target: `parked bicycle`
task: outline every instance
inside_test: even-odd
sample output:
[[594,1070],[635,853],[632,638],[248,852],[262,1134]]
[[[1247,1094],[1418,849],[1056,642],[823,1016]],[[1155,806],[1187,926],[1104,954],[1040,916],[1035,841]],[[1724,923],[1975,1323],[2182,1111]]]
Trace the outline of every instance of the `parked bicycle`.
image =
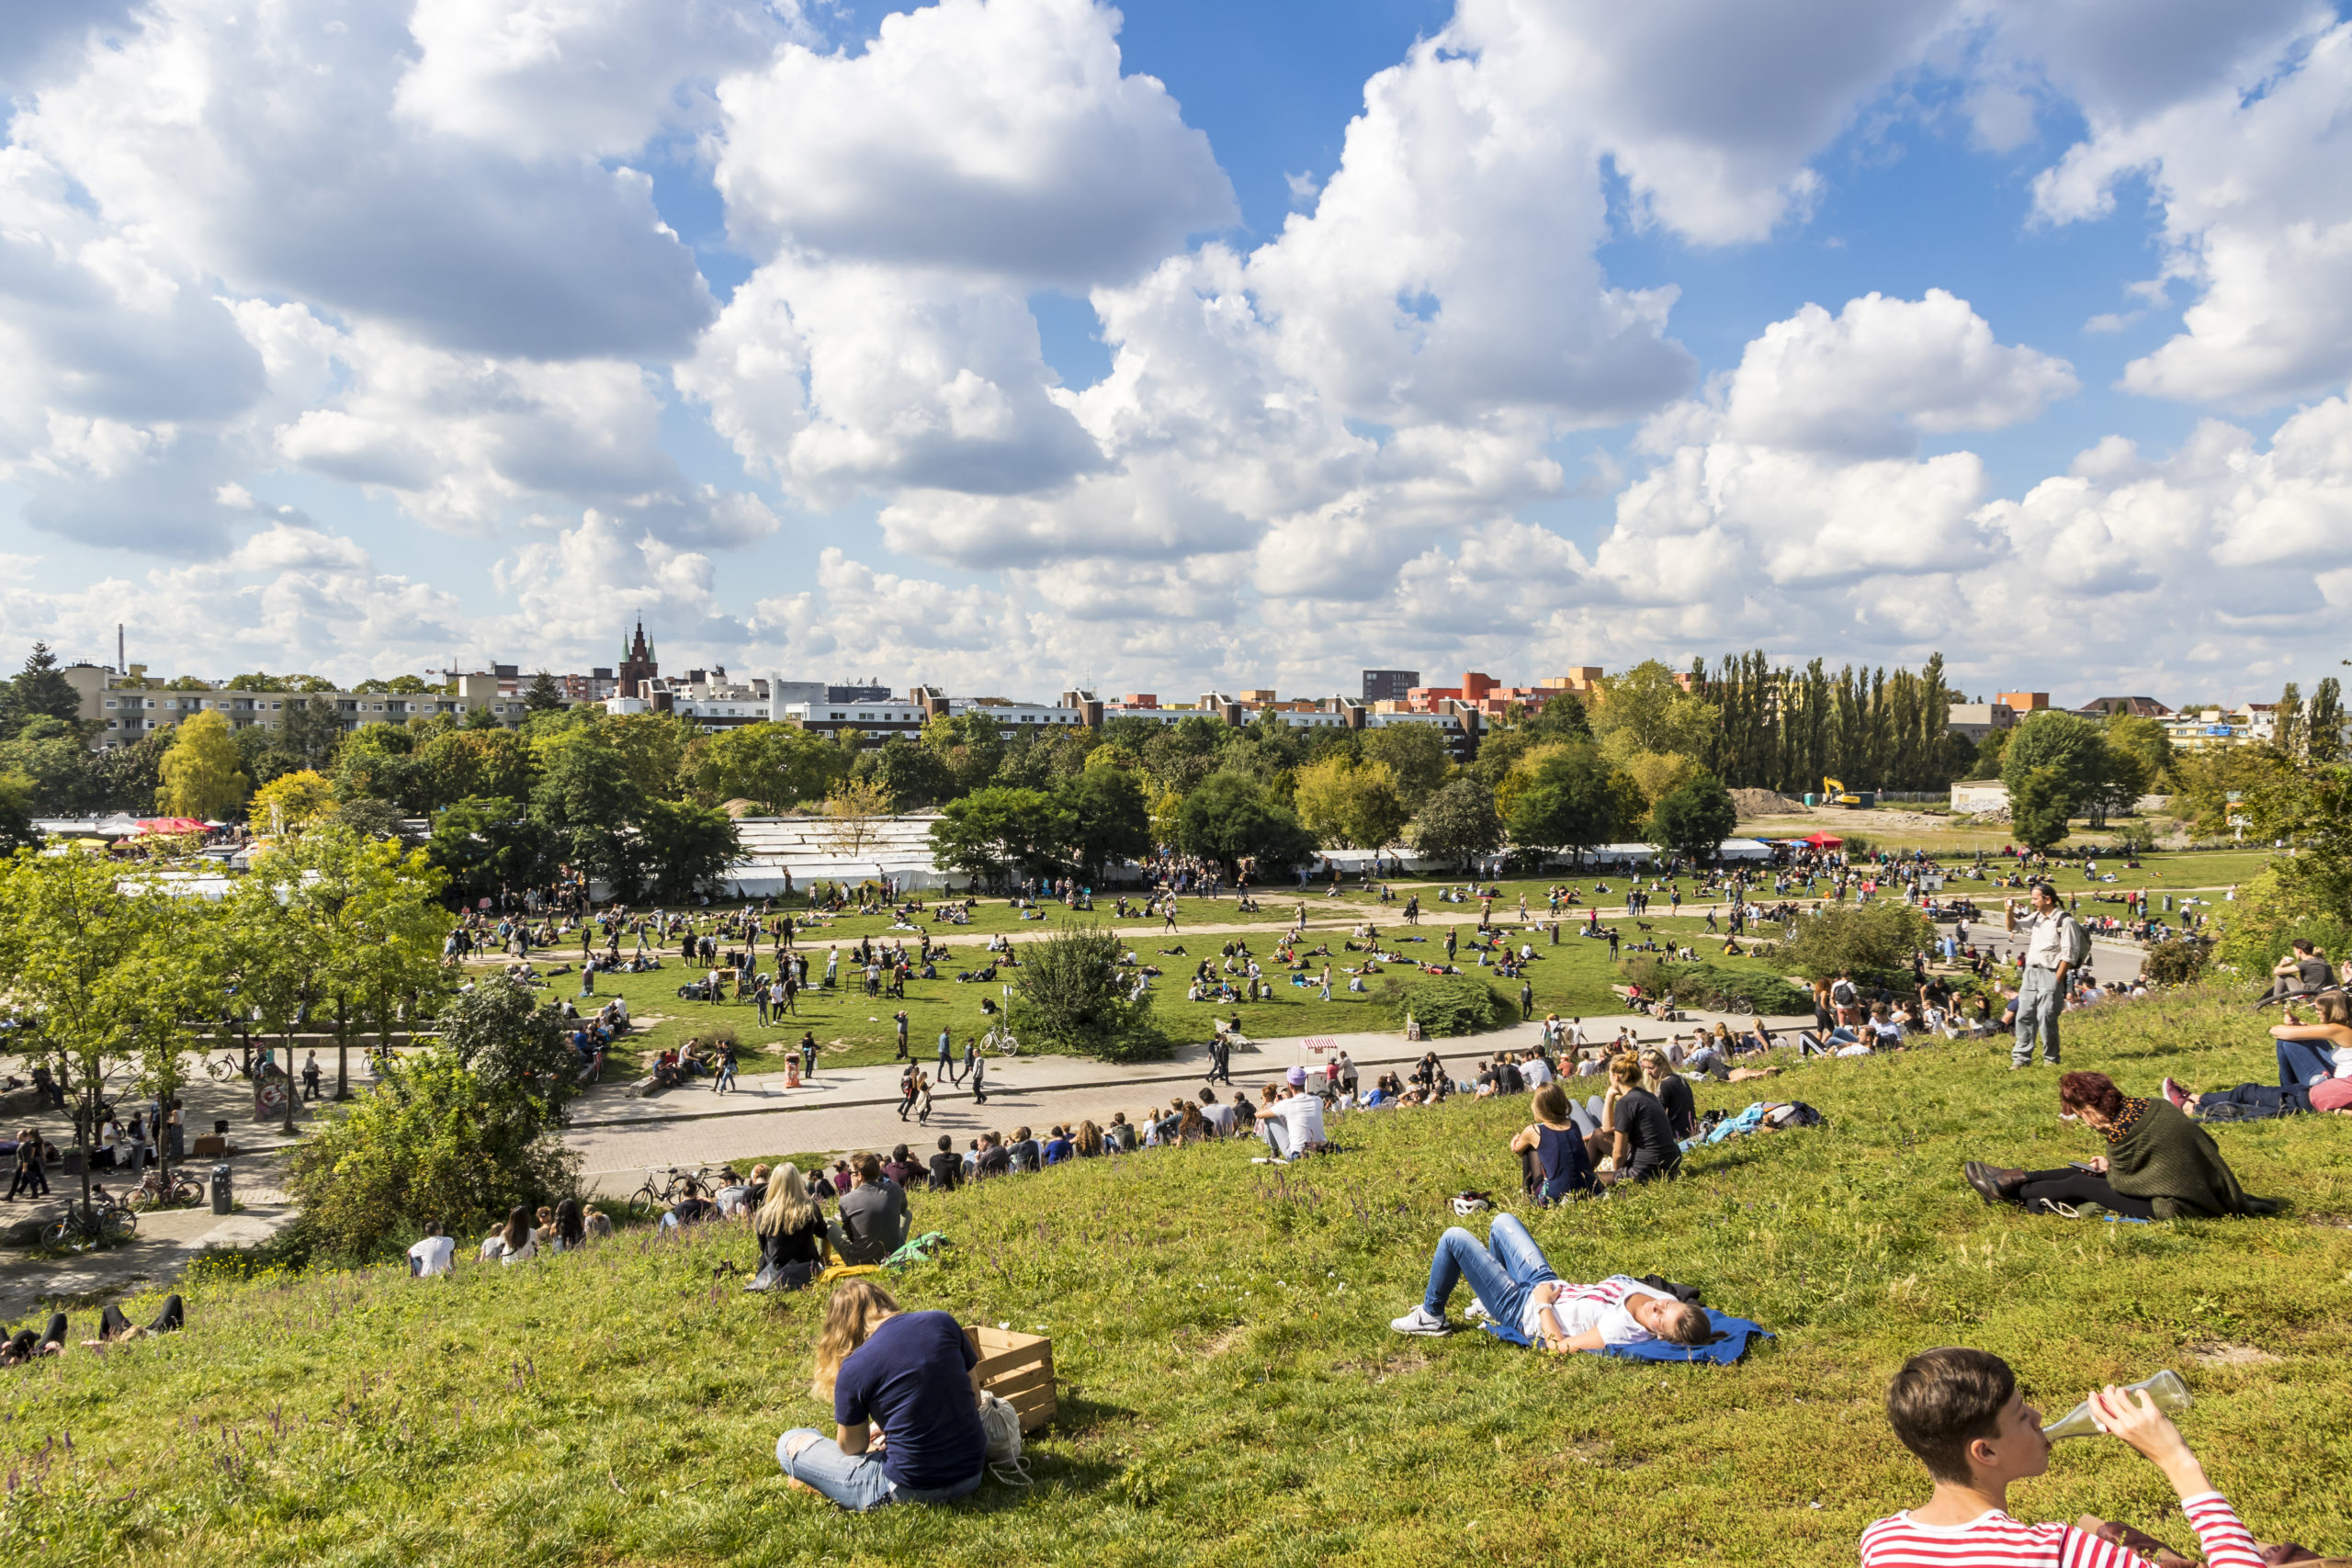
[[676,1167],[649,1168],[646,1181],[628,1198],[628,1206],[632,1219],[643,1220],[666,1212],[687,1196],[690,1186],[709,1190],[708,1168],[706,1164],[687,1171]]
[[167,1179],[160,1167],[147,1169],[139,1186],[125,1201],[129,1209],[137,1210],[187,1207],[205,1201],[204,1186],[183,1167],[175,1169]]
[[93,1242],[135,1233],[138,1217],[102,1187],[92,1186],[90,1206],[86,1209],[78,1203],[70,1205],[64,1216],[42,1229],[40,1241],[49,1246]]

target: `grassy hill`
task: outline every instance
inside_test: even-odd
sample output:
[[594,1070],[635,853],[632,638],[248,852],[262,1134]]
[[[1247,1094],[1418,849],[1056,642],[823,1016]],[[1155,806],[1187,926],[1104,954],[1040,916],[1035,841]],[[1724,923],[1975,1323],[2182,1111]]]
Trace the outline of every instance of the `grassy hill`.
[[[1454,1190],[1516,1187],[1505,1142],[1524,1107],[1470,1103],[1344,1121],[1345,1155],[1277,1173],[1235,1145],[1163,1151],[1006,1180],[916,1208],[957,1247],[900,1282],[903,1302],[1052,1335],[1064,1383],[1060,1422],[1033,1444],[1034,1491],[989,1484],[964,1506],[850,1517],[784,1488],[771,1455],[781,1429],[828,1419],[805,1391],[818,1300],[749,1298],[712,1268],[752,1256],[743,1230],[715,1228],[683,1244],[628,1234],[589,1253],[414,1284],[398,1269],[209,1280],[190,1289],[191,1328],[174,1339],[0,1373],[0,1543],[40,1563],[1083,1563],[1758,1561],[1849,1564],[1860,1526],[1924,1491],[1878,1411],[1886,1376],[1913,1349],[1962,1341],[2009,1356],[2044,1408],[2064,1408],[2095,1381],[2180,1370],[2199,1400],[2184,1428],[2261,1536],[2352,1551],[2352,1186],[2345,1122],[2310,1117],[2220,1134],[2249,1190],[2296,1201],[2289,1219],[2146,1226],[2036,1220],[1983,1206],[1957,1179],[1963,1157],[2048,1165],[2095,1153],[2090,1135],[2056,1122],[2052,1074],[2016,1074],[1983,1045],[1795,1068],[1768,1088],[1821,1107],[1831,1124],[1704,1151],[1681,1183],[1532,1216],[1532,1227],[1569,1278],[1658,1269],[1781,1331],[1778,1343],[1735,1370],[1538,1357],[1467,1332],[1442,1342],[1395,1337],[1385,1323],[1415,1301]],[[2069,1058],[2148,1092],[2165,1071],[2204,1085],[2269,1076],[2267,1041],[2244,1008],[2176,998],[2070,1025]],[[2064,1444],[2050,1476],[2019,1491],[2020,1513],[2121,1515],[2189,1547],[2155,1471],[2116,1444]],[[1743,1085],[1702,1089],[1702,1106],[1747,1104]]]

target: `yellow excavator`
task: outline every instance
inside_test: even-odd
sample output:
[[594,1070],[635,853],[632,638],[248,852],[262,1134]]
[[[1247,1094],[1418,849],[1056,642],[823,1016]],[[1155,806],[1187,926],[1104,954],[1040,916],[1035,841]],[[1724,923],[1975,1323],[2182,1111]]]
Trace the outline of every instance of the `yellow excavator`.
[[1851,808],[1860,808],[1862,803],[1859,795],[1847,790],[1846,786],[1838,780],[1826,776],[1823,781],[1824,788],[1823,805]]

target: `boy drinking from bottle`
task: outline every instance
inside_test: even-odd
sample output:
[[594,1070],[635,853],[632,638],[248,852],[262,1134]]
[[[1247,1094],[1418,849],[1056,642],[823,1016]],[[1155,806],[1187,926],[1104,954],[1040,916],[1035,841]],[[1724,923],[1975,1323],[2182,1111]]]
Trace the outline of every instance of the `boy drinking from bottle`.
[[[2009,1365],[1995,1355],[1969,1348],[1949,1348],[1922,1352],[1907,1360],[1889,1387],[1886,1410],[1896,1437],[1926,1465],[1935,1487],[1926,1505],[1874,1522],[1861,1536],[1860,1556],[1863,1568],[2143,1568],[2146,1561],[2123,1545],[2064,1524],[2021,1524],[2005,1510],[2009,1485],[2045,1473],[2052,1442],[2043,1435],[2040,1412],[2024,1402]],[[2109,1386],[2089,1396],[2099,1430],[2119,1438],[2154,1462],[2169,1480],[2211,1568],[2261,1568],[2256,1545],[2226,1500],[2213,1489],[2171,1420],[2144,1395]]]

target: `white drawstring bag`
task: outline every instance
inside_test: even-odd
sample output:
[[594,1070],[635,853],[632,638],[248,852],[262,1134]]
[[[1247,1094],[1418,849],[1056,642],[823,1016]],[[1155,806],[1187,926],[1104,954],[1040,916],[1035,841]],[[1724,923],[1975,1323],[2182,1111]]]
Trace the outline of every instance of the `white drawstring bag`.
[[1019,1413],[1009,1401],[984,1390],[978,1395],[978,1412],[985,1437],[985,1460],[997,1478],[1002,1483],[1023,1486],[1034,1484],[1022,1461],[1023,1437]]

